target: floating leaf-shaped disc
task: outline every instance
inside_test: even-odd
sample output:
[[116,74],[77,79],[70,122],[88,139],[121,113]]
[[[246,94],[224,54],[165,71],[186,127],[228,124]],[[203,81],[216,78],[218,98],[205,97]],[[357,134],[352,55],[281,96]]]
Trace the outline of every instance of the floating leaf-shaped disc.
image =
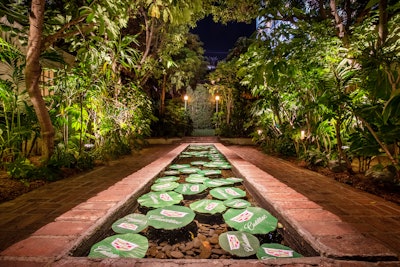
[[173,164],[169,166],[169,169],[177,170],[185,168],[190,168],[190,164]]
[[228,207],[235,208],[245,208],[251,206],[251,203],[243,199],[237,198],[239,199],[229,199],[224,201],[224,205]]
[[256,254],[258,259],[262,259],[281,258],[295,258],[302,257],[302,255],[296,252],[290,248],[276,243],[265,243],[267,244],[262,244],[259,248]]
[[141,205],[145,207],[154,208],[162,207],[180,203],[183,199],[183,198],[182,194],[177,193],[173,191],[168,191],[170,192],[150,192],[139,197],[137,201]]
[[159,183],[172,182],[178,181],[180,178],[176,176],[163,176],[165,177],[161,177],[156,180],[155,183]]
[[178,175],[181,173],[177,170],[166,170],[168,171],[164,171],[164,175],[168,175],[166,176],[171,175]]
[[179,169],[180,173],[185,174],[195,174],[199,172],[201,170],[198,168],[191,167],[189,168],[183,168]]
[[184,180],[188,183],[202,183],[206,180],[209,179],[209,178],[199,174],[195,175],[191,175]]
[[223,217],[226,223],[233,228],[239,231],[243,231],[248,232],[254,234],[266,234],[270,232],[275,230],[277,226],[278,220],[267,211],[265,209],[257,207],[248,207],[245,209],[236,209],[232,208],[226,211],[223,215]]
[[202,192],[208,188],[206,186],[202,184],[184,183],[183,184],[179,184],[179,186],[174,190],[177,192],[183,195],[193,195],[198,194]]
[[180,185],[176,182],[166,182],[164,183],[156,183],[151,186],[151,190],[156,191],[169,191],[173,190]]
[[204,170],[198,171],[198,173],[206,176],[219,175],[222,173],[221,170],[218,170],[210,169],[208,170]]
[[222,178],[223,179],[208,179],[203,182],[206,186],[211,188],[215,187],[226,186],[232,185],[235,183],[227,180]]
[[180,228],[185,226],[192,222],[196,214],[188,207],[182,206],[172,205],[174,206],[168,206],[149,211],[146,215],[148,219],[148,224],[153,227],[157,229],[165,229],[170,230]]
[[147,218],[144,214],[132,213],[134,214],[129,214],[113,223],[112,228],[114,232],[122,234],[125,233],[138,233],[147,227]]
[[204,199],[192,203],[190,204],[190,208],[197,212],[202,213],[210,214],[221,213],[225,211],[226,210],[226,206],[224,205],[222,201],[216,200]]
[[234,187],[220,187],[210,190],[210,194],[214,197],[218,199],[227,200],[225,199],[241,198],[246,196],[246,192],[238,188]]
[[243,181],[243,179],[242,178],[232,177],[228,177],[230,178],[226,178],[226,180],[231,181],[235,183],[242,183]]
[[247,257],[255,254],[260,246],[259,241],[254,235],[245,232],[237,231],[227,231],[229,232],[222,233],[219,237],[219,245],[226,251],[234,255],[241,257]]
[[115,235],[108,237],[97,243],[92,246],[88,257],[95,258],[118,258],[122,257],[139,258],[143,258],[146,254],[148,247],[148,242],[147,238],[138,234],[127,233],[125,234],[121,234]]

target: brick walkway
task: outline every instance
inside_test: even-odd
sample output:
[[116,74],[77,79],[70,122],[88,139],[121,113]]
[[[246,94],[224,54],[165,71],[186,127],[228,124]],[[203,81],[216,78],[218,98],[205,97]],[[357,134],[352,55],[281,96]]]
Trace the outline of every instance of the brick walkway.
[[293,189],[337,216],[355,228],[364,235],[380,241],[396,253],[400,258],[400,206],[376,196],[361,191],[344,184],[340,183],[311,171],[297,167],[289,162],[266,155],[253,147],[249,146],[228,146],[228,148],[243,158],[276,178]]
[[163,145],[161,146],[151,146],[116,161],[111,162],[105,166],[99,167],[92,171],[52,183],[35,190],[13,200],[0,204],[0,252],[17,241],[27,238],[31,234],[43,226],[49,223],[62,214],[111,186],[123,178],[147,165],[176,147],[176,145]]
[[[375,196],[361,192],[350,187],[336,182],[325,177],[303,169],[298,168],[285,161],[268,156],[258,151],[255,147],[247,146],[231,146],[227,148],[247,161],[259,167],[307,198],[336,215],[355,228],[364,235],[378,240],[400,256],[400,207]],[[26,238],[43,226],[53,221],[62,214],[113,185],[130,174],[138,170],[173,150],[178,145],[163,145],[161,146],[151,146],[132,156],[116,161],[87,173],[50,184],[11,201],[0,204],[0,251],[18,241]]]

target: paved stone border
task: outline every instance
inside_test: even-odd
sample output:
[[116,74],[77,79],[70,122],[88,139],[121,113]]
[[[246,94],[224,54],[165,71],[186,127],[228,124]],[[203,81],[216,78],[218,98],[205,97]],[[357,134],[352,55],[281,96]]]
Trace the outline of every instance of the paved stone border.
[[99,194],[58,217],[55,221],[43,227],[27,238],[9,247],[0,254],[0,266],[137,266],[204,266],[246,266],[250,264],[257,266],[315,266],[319,265],[336,266],[353,263],[359,266],[391,266],[398,266],[398,262],[388,262],[397,259],[395,254],[379,243],[364,237],[349,227],[334,215],[326,211],[300,194],[280,182],[273,177],[241,158],[221,144],[215,143],[217,148],[232,164],[236,173],[245,178],[246,186],[264,206],[282,221],[289,231],[294,231],[308,243],[300,242],[300,246],[312,252],[318,252],[322,257],[308,257],[297,259],[284,259],[268,261],[246,260],[167,260],[145,259],[91,259],[83,257],[71,257],[71,252],[80,247],[82,243],[89,242],[104,225],[110,222],[110,218],[116,217],[121,211],[127,209],[127,203],[136,199],[150,184],[159,173],[167,166],[186,148],[188,144],[182,144],[161,158],[125,178]]

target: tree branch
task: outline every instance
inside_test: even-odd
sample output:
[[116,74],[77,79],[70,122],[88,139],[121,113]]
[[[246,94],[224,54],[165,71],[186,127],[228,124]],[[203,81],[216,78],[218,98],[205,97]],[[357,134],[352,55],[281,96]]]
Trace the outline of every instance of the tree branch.
[[87,15],[83,15],[63,25],[60,30],[51,35],[49,35],[43,39],[42,46],[42,51],[46,50],[49,47],[55,42],[60,39],[72,36],[78,33],[80,31],[75,31],[70,33],[66,33],[64,32],[73,26],[74,26],[80,23],[86,19]]

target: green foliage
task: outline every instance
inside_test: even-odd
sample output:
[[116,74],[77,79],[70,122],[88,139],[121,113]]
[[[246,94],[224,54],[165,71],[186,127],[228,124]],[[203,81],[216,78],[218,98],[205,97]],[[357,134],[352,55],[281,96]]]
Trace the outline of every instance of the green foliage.
[[190,87],[187,90],[187,94],[189,98],[188,103],[188,111],[191,118],[193,122],[193,127],[196,129],[212,129],[213,125],[211,120],[215,111],[215,107],[211,100],[211,96],[209,93],[207,88],[202,84],[198,84],[193,91]]
[[25,179],[30,178],[35,176],[35,167],[29,160],[25,158],[19,157],[12,162],[7,164],[7,167],[6,165],[8,175],[15,179]]
[[385,166],[381,164],[377,164],[372,167],[366,171],[366,177],[371,180],[371,181],[377,185],[381,186],[385,186],[395,188],[398,186],[399,181],[397,176],[398,170],[396,166],[390,165]]
[[11,162],[6,165],[7,173],[11,178],[21,181],[25,183],[29,184],[30,181],[37,180],[53,181],[62,178],[60,170],[50,165],[42,166],[37,166],[31,163],[30,159],[20,157]]
[[169,137],[175,137],[190,136],[193,130],[193,123],[188,112],[184,110],[184,108],[182,105],[181,99],[172,99],[167,102],[166,110],[164,115],[159,118],[157,122],[153,123],[152,128],[152,136]]
[[[25,81],[23,73],[25,65],[25,61],[22,54],[15,45],[0,38],[0,71],[4,74],[0,82],[0,161],[1,167],[4,162],[11,161],[16,158],[29,156],[38,135],[37,124],[37,119],[32,115],[33,110],[28,103],[28,94],[22,87]],[[30,147],[27,143],[31,143]]]
[[309,169],[314,169],[317,167],[326,167],[329,161],[329,159],[326,153],[327,152],[316,150],[308,150],[302,157],[302,158],[306,163]]
[[209,80],[211,80],[211,85],[209,85],[210,92],[214,97],[219,96],[218,106],[219,104],[218,113],[214,113],[214,123],[216,126],[216,131],[217,135],[229,137],[246,137],[254,130],[254,126],[251,122],[251,117],[250,113],[252,104],[254,100],[250,92],[247,87],[240,84],[240,78],[237,74],[239,70],[238,63],[238,57],[242,51],[246,51],[248,47],[252,42],[251,40],[242,38],[238,40],[231,52],[228,56],[229,60],[219,63],[215,71],[209,74]]

